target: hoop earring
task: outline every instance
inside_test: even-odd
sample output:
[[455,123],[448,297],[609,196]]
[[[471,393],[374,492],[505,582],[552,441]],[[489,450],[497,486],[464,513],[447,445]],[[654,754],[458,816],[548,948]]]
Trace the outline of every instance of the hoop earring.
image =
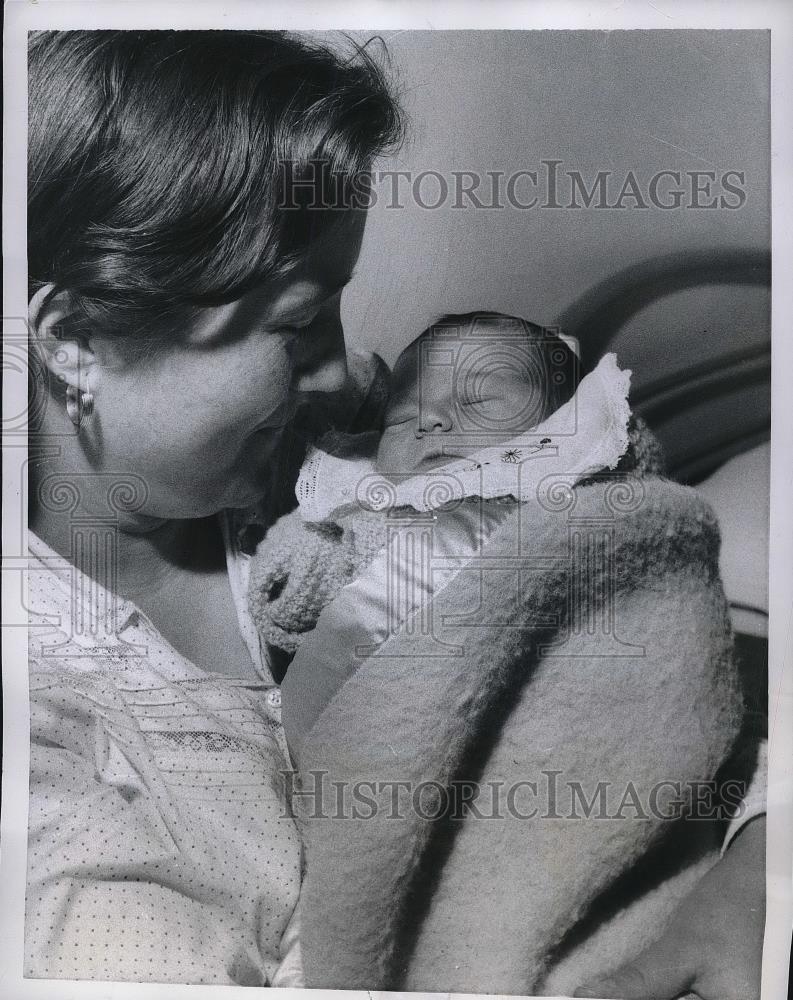
[[89,391],[82,392],[73,386],[68,386],[66,392],[66,407],[67,413],[71,421],[78,429],[86,424],[89,420],[94,410],[94,395]]

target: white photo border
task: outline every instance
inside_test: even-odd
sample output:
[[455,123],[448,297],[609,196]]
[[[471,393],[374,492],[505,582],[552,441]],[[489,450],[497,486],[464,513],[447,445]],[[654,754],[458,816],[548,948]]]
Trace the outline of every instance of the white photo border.
[[[4,337],[26,327],[26,162],[27,86],[26,37],[28,30],[83,28],[183,28],[400,31],[410,29],[764,29],[771,29],[772,315],[772,435],[769,670],[768,900],[762,998],[772,1000],[786,995],[793,909],[791,862],[793,855],[793,475],[793,393],[786,382],[793,370],[793,134],[789,114],[793,101],[793,6],[785,2],[766,2],[658,0],[651,2],[527,2],[460,0],[433,3],[426,0],[303,3],[298,0],[261,4],[248,0],[209,3],[186,0],[117,0],[111,3],[10,0],[5,5],[4,68],[3,261]],[[0,833],[0,993],[12,1000],[90,1000],[96,998],[159,1000],[221,996],[230,1000],[251,996],[249,988],[24,979],[22,975],[29,752],[27,641],[20,570],[25,553],[22,479],[27,455],[26,437],[10,442],[3,438],[3,746],[3,804]],[[4,345],[3,384],[3,427],[26,409],[27,375],[25,359],[7,358]],[[311,991],[320,995],[347,997],[402,996],[358,991]],[[283,990],[279,993],[301,995],[305,991]]]

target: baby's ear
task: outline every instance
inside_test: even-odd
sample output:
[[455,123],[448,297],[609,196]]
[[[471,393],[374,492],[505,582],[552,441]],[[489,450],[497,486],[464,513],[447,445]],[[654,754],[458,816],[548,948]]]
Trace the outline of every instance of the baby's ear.
[[86,337],[78,332],[73,299],[68,291],[58,290],[50,283],[38,290],[30,300],[28,320],[31,337],[30,349],[35,351],[42,366],[56,383],[64,388],[70,386],[80,391],[88,391],[88,376],[97,360]]

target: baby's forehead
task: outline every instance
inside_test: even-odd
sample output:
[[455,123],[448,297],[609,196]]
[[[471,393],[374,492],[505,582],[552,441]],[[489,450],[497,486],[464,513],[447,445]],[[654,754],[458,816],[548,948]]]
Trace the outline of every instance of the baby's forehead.
[[429,346],[433,344],[462,345],[470,344],[479,346],[491,340],[498,341],[507,338],[516,342],[525,342],[528,346],[542,334],[542,328],[522,318],[498,313],[475,313],[462,315],[451,314],[444,317],[420,333],[408,346],[402,354],[405,355],[421,346]]
[[440,373],[445,357],[449,362],[461,360],[474,352],[485,359],[490,347],[514,351],[516,356],[536,351],[541,328],[521,318],[498,314],[477,313],[463,316],[447,316],[423,331],[400,354],[394,366],[394,375],[400,383],[412,383],[421,377],[432,377],[433,373]]

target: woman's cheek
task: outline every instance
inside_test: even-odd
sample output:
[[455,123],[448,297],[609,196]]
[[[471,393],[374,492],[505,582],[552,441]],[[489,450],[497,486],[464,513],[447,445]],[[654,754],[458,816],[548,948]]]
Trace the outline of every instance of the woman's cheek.
[[185,392],[175,397],[167,392],[147,393],[140,392],[121,397],[120,386],[116,405],[98,407],[101,437],[105,454],[103,465],[142,476],[150,491],[159,492],[164,488],[179,490],[188,483],[192,486],[201,475],[213,479],[215,471],[224,467],[234,444],[230,425],[224,430],[219,420],[228,418],[220,406],[211,409],[194,394]]
[[235,415],[239,423],[252,429],[272,417],[275,422],[279,422],[278,415],[285,407],[289,399],[293,364],[285,338],[277,334],[259,335],[253,336],[245,351],[240,351],[234,371],[229,373],[228,392],[225,398],[226,405]]
[[288,354],[279,340],[260,336],[219,351],[170,353],[164,366],[118,377],[107,371],[97,394],[97,440],[101,442],[103,466],[143,477],[158,516],[191,516],[194,508],[206,514],[245,489],[248,479],[257,483],[266,478],[281,431],[258,427],[274,415],[274,424],[288,399],[291,371]]

